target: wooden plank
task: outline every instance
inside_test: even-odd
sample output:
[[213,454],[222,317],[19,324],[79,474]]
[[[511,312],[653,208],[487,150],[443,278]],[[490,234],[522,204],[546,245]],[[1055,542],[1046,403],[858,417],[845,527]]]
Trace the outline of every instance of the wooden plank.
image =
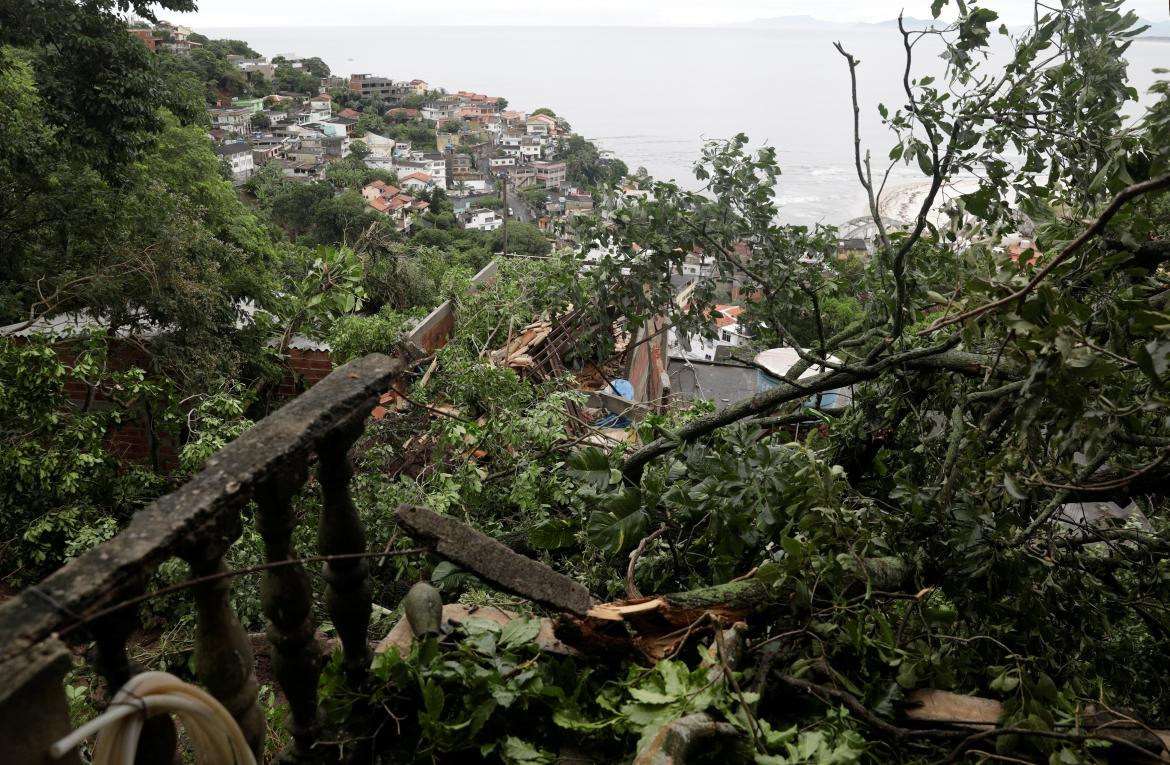
[[590,607],[591,599],[589,592],[583,585],[544,564],[516,553],[504,545],[454,519],[417,506],[401,505],[396,512],[397,521],[419,542],[435,544],[437,554],[475,573],[498,588],[552,608],[583,617]]

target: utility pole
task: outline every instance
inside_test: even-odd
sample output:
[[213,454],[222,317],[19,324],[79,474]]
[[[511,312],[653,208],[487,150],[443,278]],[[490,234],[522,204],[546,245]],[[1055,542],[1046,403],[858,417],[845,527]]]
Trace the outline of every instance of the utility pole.
[[508,258],[508,237],[507,232],[509,216],[509,210],[507,198],[508,186],[508,172],[505,168],[501,173],[503,189],[503,206],[504,210],[502,239],[503,249],[503,255]]

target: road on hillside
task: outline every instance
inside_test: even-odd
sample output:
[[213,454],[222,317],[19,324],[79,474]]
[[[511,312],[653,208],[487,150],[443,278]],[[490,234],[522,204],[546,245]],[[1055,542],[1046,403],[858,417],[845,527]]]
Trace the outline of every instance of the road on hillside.
[[535,216],[520,190],[512,184],[508,182],[507,206],[511,208],[513,214],[507,216],[512,220],[514,220],[531,223],[535,221]]

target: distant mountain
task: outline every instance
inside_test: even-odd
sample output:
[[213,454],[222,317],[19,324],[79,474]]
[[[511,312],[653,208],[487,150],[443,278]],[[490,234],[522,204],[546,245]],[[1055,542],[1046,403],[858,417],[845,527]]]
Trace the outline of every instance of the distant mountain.
[[[895,19],[872,23],[852,23],[828,21],[807,15],[790,15],[774,17],[760,18],[749,21],[733,23],[729,26],[740,27],[799,29],[836,29],[859,26],[876,27],[897,27],[899,21]],[[1170,38],[1170,21],[1155,22],[1143,19],[1140,23],[1150,27],[1142,36],[1165,37]],[[920,30],[936,25],[942,26],[947,23],[942,20],[930,20],[907,16],[903,18],[903,23],[906,28]]]
[[736,22],[731,26],[742,27],[756,27],[802,29],[814,29],[835,28],[849,25],[836,22],[826,21],[806,15],[792,15],[778,17],[758,18],[750,21]]
[[[898,23],[897,19],[873,23],[860,23],[836,22],[819,19],[808,15],[792,15],[786,16],[759,18],[751,21],[735,23],[731,26],[742,27],[771,28],[804,29],[835,29],[858,26],[881,27],[891,26],[896,28]],[[925,29],[936,22],[910,17],[904,17],[904,23],[907,29]]]
[[[925,29],[935,25],[942,27],[946,25],[946,22],[942,20],[926,20],[908,16],[902,18],[903,25],[907,29]],[[872,26],[893,27],[898,28],[898,18],[889,20],[869,25]]]

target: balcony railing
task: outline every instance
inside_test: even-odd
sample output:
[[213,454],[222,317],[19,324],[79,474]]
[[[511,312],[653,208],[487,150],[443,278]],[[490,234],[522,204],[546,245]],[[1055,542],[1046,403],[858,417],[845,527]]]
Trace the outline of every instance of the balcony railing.
[[[164,562],[177,556],[189,565],[192,578],[209,577],[192,588],[197,624],[195,643],[197,680],[236,718],[259,761],[263,761],[264,719],[260,708],[250,640],[230,604],[230,578],[214,576],[227,570],[225,555],[242,530],[241,509],[253,501],[268,563],[292,559],[293,499],[307,479],[311,456],[316,455],[316,475],[322,497],[317,539],[322,557],[366,553],[366,537],[350,495],[351,466],[348,454],[378,398],[404,371],[404,361],[375,353],[342,366],[304,394],[261,421],[210,459],[205,469],[184,486],[138,512],[125,530],[0,606],[0,763],[19,765],[49,762],[48,747],[71,729],[63,679],[71,664],[68,645],[94,642],[94,667],[114,692],[138,670],[129,659],[126,643],[137,623],[137,607],[111,608],[142,596],[151,575]],[[271,567],[263,572],[262,607],[267,618],[273,672],[287,698],[292,739],[281,760],[322,759],[323,751],[314,747],[321,731],[317,689],[322,660],[310,614],[315,595],[300,563]],[[372,611],[366,559],[352,557],[325,562],[323,599],[343,649],[344,666],[351,681],[359,681],[372,657],[366,635]],[[174,760],[175,730],[168,717],[150,719],[141,739],[139,763],[170,763]],[[76,752],[54,762],[78,763]]]

